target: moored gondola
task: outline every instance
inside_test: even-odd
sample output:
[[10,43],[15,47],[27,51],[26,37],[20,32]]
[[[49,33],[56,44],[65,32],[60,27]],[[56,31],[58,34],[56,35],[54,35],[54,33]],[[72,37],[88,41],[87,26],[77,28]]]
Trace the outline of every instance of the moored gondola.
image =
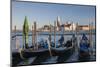
[[80,61],[85,61],[89,59],[90,57],[89,48],[90,50],[90,44],[88,40],[88,39],[84,33],[83,35],[79,45],[80,46],[79,49],[79,57]]
[[[56,49],[55,47],[51,47],[52,53],[54,55],[59,55],[57,56],[68,54],[72,54],[75,49],[76,41],[74,41],[75,39],[75,37],[73,37],[69,40],[65,42],[67,43],[64,43],[64,39],[62,35],[58,42],[59,44],[60,45],[56,45]],[[61,41],[62,39],[62,43]],[[74,40],[73,41],[73,39],[74,39]],[[59,41],[60,41],[60,42],[59,43]]]

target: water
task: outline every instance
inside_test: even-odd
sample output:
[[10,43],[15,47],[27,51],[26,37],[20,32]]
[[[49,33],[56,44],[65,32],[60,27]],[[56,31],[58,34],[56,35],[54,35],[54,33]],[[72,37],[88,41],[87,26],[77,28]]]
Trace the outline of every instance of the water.
[[45,64],[47,63],[51,64],[49,63],[57,63],[57,60],[58,56],[51,56],[53,57],[48,57],[45,62],[41,62]]
[[28,59],[26,59],[18,64],[19,65],[28,65],[32,63],[30,62],[33,62],[36,58],[37,57],[32,57]]
[[[43,39],[43,40],[47,40],[49,36],[47,35],[37,35],[37,42],[38,42]],[[19,43],[19,47],[22,48],[23,46],[23,37],[21,36],[16,36],[17,40],[18,38]],[[15,49],[16,47],[15,37],[14,39],[13,37],[11,43],[12,49]],[[66,41],[71,39],[72,35],[64,35],[64,39],[66,39],[63,41],[67,42]],[[97,47],[95,45],[95,40],[96,42],[95,37],[95,35],[92,35],[93,48]],[[32,36],[29,36],[29,42],[28,40],[29,44],[27,45],[32,46]],[[55,41],[56,39],[56,45],[59,39],[60,39],[61,35],[56,35]],[[82,36],[83,35],[78,35],[78,39],[79,43],[81,38]],[[51,38],[52,38],[52,42],[54,42],[54,35],[52,35]],[[21,32],[17,32],[17,34],[23,34]],[[88,37],[89,39],[89,35],[85,35]],[[14,35],[14,33],[11,34]],[[30,32],[29,34],[31,34]]]

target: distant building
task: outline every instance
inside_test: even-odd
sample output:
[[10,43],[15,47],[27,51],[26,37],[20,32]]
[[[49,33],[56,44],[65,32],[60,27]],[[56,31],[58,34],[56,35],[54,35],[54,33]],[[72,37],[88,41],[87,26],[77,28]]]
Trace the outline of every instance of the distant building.
[[[43,31],[48,32],[50,31],[50,26],[48,25],[44,25],[43,27],[38,29],[39,31]],[[51,25],[51,30],[53,31],[54,30],[54,26]]]
[[[67,31],[76,30],[76,24],[71,22],[66,22],[65,24],[61,24],[61,18],[58,16],[57,15],[56,23],[55,27],[56,25],[55,29],[56,27],[56,31],[61,31],[62,30]],[[39,31],[48,31],[46,32],[50,31],[50,26],[49,25],[45,25],[41,28],[39,28]],[[81,30],[89,30],[89,25],[78,25],[78,29]],[[51,24],[51,30],[54,31],[54,25],[52,26]],[[93,29],[95,29],[94,25],[92,28]]]
[[56,30],[59,31],[60,31],[63,26],[65,31],[69,31],[73,29],[74,31],[76,28],[76,24],[73,23],[73,24],[69,22],[65,23],[67,24],[62,24],[61,26],[60,22],[61,24],[61,20],[59,16],[58,15],[56,22],[57,22],[56,27],[57,25]]
[[64,27],[65,31],[75,30],[76,28],[76,24],[72,23],[68,23],[64,24]]
[[49,25],[44,25],[43,30],[44,31],[49,31],[50,28]]
[[89,25],[79,25],[78,28],[80,30],[89,30]]

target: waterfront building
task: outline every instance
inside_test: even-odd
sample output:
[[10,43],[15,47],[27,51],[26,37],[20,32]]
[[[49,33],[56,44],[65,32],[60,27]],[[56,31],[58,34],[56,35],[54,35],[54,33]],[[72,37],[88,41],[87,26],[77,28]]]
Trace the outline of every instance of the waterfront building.
[[69,31],[73,29],[74,31],[76,28],[76,24],[72,23],[68,23],[64,24],[64,27],[65,31]]
[[89,30],[89,25],[79,25],[78,28],[80,30]]

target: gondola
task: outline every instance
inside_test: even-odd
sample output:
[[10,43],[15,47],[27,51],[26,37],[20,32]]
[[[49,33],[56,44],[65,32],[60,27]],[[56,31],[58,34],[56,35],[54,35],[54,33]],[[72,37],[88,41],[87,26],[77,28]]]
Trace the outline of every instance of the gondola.
[[57,47],[51,47],[52,53],[54,55],[59,55],[72,54],[75,48],[75,44],[77,44],[71,40],[73,39],[66,41],[66,43],[64,43],[63,39],[63,35],[59,40],[60,41],[62,40],[62,42],[58,42],[60,44],[55,46]]
[[79,49],[79,59],[83,61],[84,60],[88,60],[90,57],[90,51],[89,53],[90,44],[88,40],[88,39],[84,33],[83,35],[79,45],[80,46]]

